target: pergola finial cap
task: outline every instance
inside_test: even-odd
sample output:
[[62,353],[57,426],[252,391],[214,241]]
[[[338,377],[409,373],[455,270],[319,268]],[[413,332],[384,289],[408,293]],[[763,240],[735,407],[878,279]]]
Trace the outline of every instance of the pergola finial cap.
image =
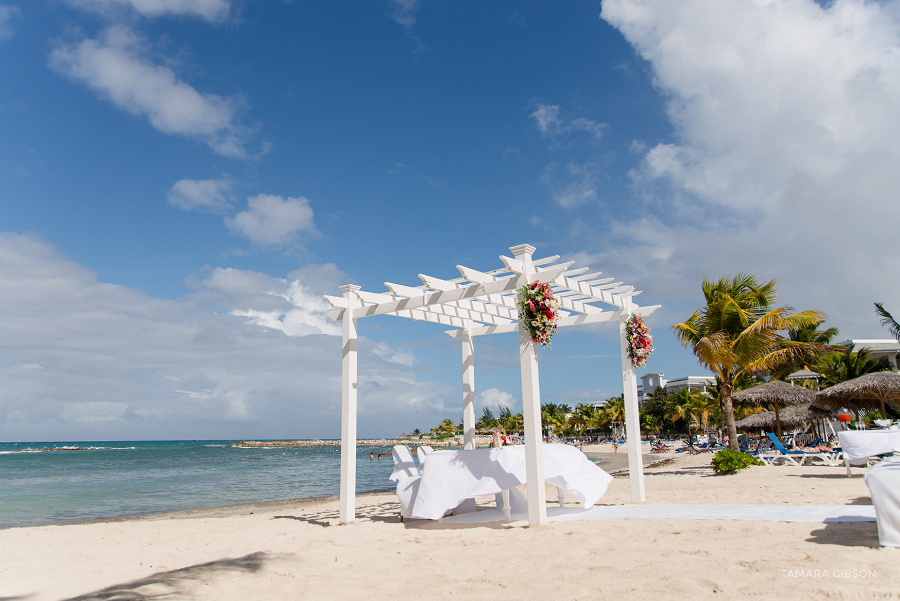
[[531,256],[536,250],[536,248],[530,245],[526,244],[522,244],[516,246],[510,247],[510,251],[513,253],[516,258],[526,255]]
[[347,285],[340,286],[340,288],[341,292],[345,293],[352,292],[359,290],[361,290],[361,286],[356,285],[352,284],[345,284]]

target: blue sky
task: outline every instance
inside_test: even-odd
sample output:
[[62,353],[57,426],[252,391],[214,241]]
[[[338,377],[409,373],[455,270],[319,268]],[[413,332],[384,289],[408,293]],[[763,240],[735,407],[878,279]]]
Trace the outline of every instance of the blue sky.
[[[336,2],[197,0],[57,0],[42,2],[0,1],[0,440],[180,438],[333,437],[339,435],[339,331],[320,296],[350,282],[380,292],[385,281],[417,286],[417,273],[457,278],[456,263],[488,271],[512,245],[527,243],[614,276],[644,291],[638,302],[664,305],[649,321],[658,347],[647,368],[674,377],[705,373],[669,332],[700,304],[700,280],[744,271],[779,280],[781,304],[824,311],[843,338],[885,338],[871,302],[900,311],[896,235],[900,116],[900,10],[897,2],[723,1],[490,2],[407,0]],[[361,321],[360,435],[381,437],[460,415],[459,347],[439,326],[378,317]],[[542,398],[556,402],[600,400],[619,393],[618,346],[613,327],[562,332],[541,359]],[[478,406],[521,406],[514,335],[476,341]]]

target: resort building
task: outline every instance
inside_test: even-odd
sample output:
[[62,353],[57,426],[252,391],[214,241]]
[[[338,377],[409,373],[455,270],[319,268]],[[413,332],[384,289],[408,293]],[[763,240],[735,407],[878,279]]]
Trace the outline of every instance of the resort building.
[[870,358],[876,362],[885,357],[894,369],[898,369],[898,356],[900,356],[900,342],[894,339],[850,339],[836,344],[846,346],[856,353],[863,348],[870,350]]
[[661,387],[670,393],[675,393],[684,388],[689,388],[697,390],[701,392],[707,392],[707,388],[715,384],[715,378],[711,376],[687,376],[669,380],[663,379],[664,373],[649,373],[644,375],[640,378],[641,382],[638,386],[638,401],[642,404],[646,398],[653,394],[657,387]]
[[[647,397],[653,394],[657,387],[661,387],[670,393],[674,393],[684,388],[691,388],[703,392],[707,392],[707,388],[715,384],[715,378],[711,376],[688,376],[666,381],[663,373],[649,373],[642,376],[637,387],[638,401],[639,405],[643,404]],[[584,403],[585,405],[598,407],[602,408],[607,404],[607,400]]]

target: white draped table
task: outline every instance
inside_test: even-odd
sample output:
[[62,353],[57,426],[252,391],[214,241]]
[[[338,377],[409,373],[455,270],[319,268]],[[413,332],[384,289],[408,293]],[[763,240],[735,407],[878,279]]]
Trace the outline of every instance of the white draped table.
[[876,514],[879,541],[882,546],[900,547],[900,459],[889,459],[870,468],[864,476],[867,485],[870,491]]
[[[441,519],[447,511],[456,507],[464,500],[483,495],[496,494],[526,483],[525,445],[453,451],[436,451],[428,454],[424,463],[420,465],[421,479],[411,513],[414,519]],[[574,498],[584,507],[590,507],[605,493],[612,477],[592,462],[578,449],[569,445],[543,444],[544,478],[546,482],[563,490]]]
[[900,452],[900,430],[849,430],[837,432],[849,476],[850,465],[865,465],[869,457],[892,452]]

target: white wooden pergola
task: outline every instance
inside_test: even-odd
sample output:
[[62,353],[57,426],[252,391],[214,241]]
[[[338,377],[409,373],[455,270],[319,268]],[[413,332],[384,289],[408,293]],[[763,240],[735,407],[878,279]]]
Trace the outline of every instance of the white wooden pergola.
[[[408,286],[386,282],[387,292],[368,293],[355,285],[342,286],[343,297],[324,296],[337,310],[330,314],[331,318],[342,323],[342,407],[340,505],[340,522],[349,523],[355,520],[357,421],[357,319],[379,315],[389,315],[437,323],[452,327],[447,333],[462,341],[463,419],[465,448],[474,448],[475,432],[474,337],[491,334],[518,332],[525,436],[527,483],[544,482],[539,379],[535,345],[524,325],[519,322],[517,288],[536,280],[550,284],[560,304],[558,328],[607,322],[617,323],[619,328],[623,387],[626,413],[627,448],[632,501],[639,504],[645,500],[635,371],[628,356],[625,323],[632,314],[648,316],[661,306],[636,306],[632,299],[641,292],[612,278],[600,278],[600,272],[587,273],[589,268],[572,268],[573,262],[558,263],[559,255],[533,260],[534,247],[524,244],[509,248],[515,257],[500,256],[503,267],[485,272],[458,265],[461,278],[447,280],[420,274],[422,285]],[[529,525],[536,526],[546,524],[545,486],[527,486]]]

